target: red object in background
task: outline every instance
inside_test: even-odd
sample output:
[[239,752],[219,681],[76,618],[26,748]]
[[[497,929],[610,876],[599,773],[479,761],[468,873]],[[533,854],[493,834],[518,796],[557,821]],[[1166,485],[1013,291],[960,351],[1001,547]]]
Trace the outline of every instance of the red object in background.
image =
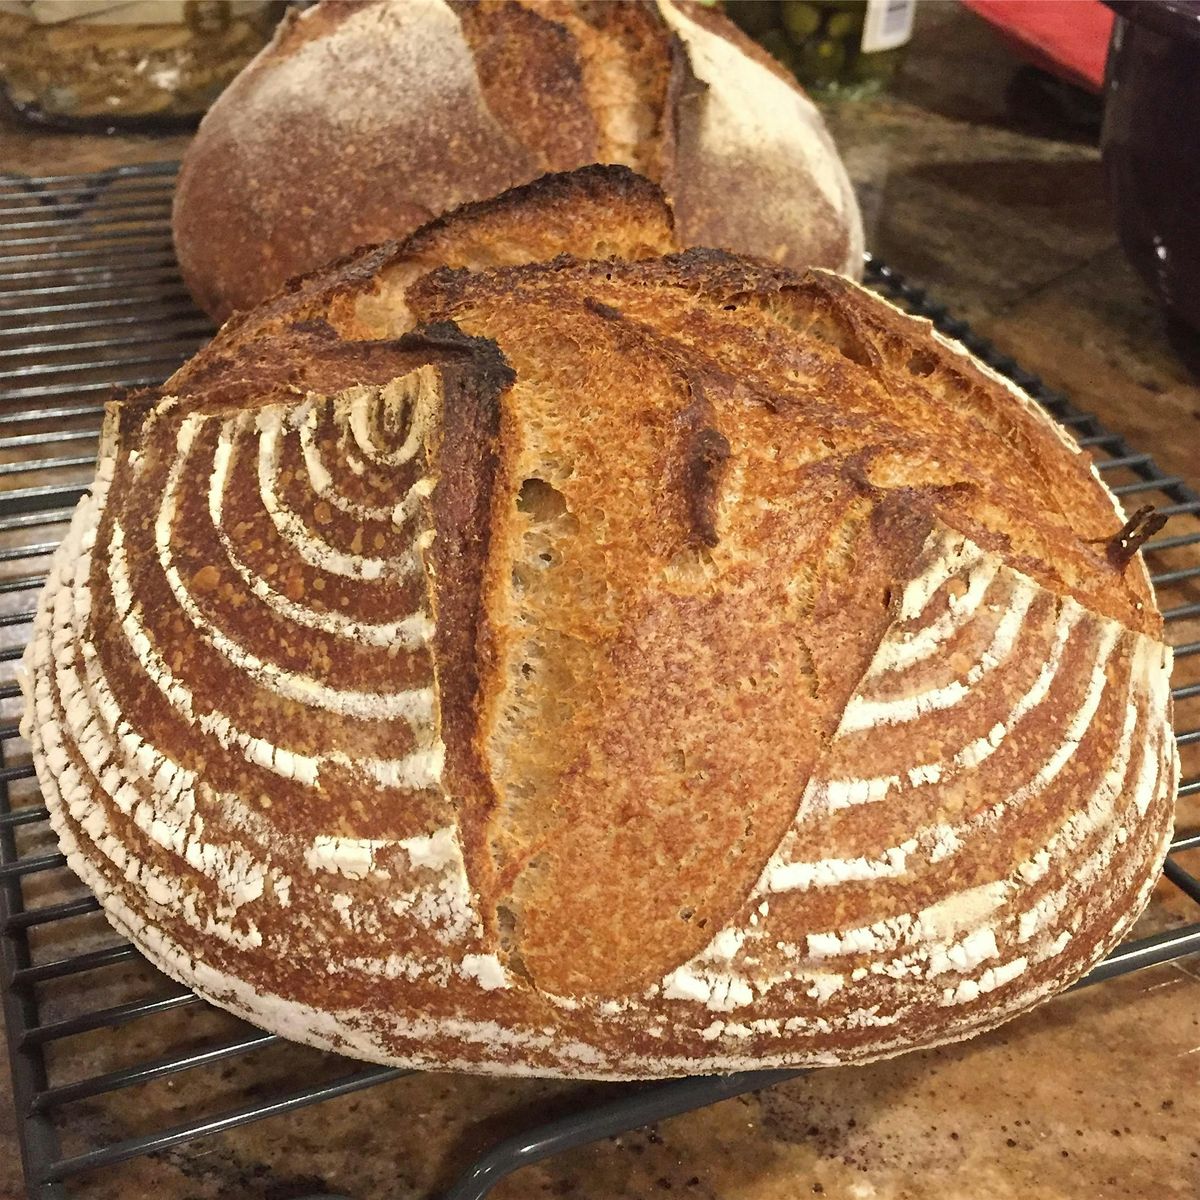
[[1115,14],[1098,0],[961,0],[964,6],[989,23],[1016,52],[1039,68],[1095,93],[1102,92],[1107,48]]

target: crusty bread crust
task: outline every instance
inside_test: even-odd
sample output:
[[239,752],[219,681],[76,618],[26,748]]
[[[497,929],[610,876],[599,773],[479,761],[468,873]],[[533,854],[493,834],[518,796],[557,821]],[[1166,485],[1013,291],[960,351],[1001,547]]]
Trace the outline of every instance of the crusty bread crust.
[[594,162],[627,164],[659,182],[678,218],[680,245],[718,245],[799,266],[826,266],[856,274],[861,270],[862,229],[854,194],[818,112],[789,75],[754,48],[726,18],[689,3],[569,3],[564,0],[446,3],[441,0],[336,0],[285,22],[274,40],[215,102],[184,158],[174,208],[175,245],[183,276],[200,305],[219,319],[267,299],[290,277],[312,271],[360,246],[399,239],[438,214],[537,177]]
[[[419,233],[409,247],[343,264],[229,328],[162,390],[110,407],[97,479],[54,563],[26,658],[33,757],[62,848],[114,923],[154,962],[213,1001],[288,1037],[385,1063],[611,1079],[864,1060],[975,1035],[1070,985],[1121,938],[1145,903],[1167,848],[1178,769],[1170,720],[1169,657],[1143,565],[1105,552],[1124,515],[1084,458],[1033,403],[911,318],[848,281],[703,250],[633,262],[571,259],[467,270],[459,264],[492,245],[520,264],[542,187]],[[596,172],[544,185],[556,197],[636,186]],[[670,235],[651,202],[634,202],[637,246]]]
[[[326,373],[332,360],[365,363],[394,353],[390,342],[413,326],[403,295],[416,278],[438,265],[477,270],[549,260],[568,250],[581,258],[638,260],[680,249],[664,194],[656,185],[622,166],[592,166],[546,176],[486,200],[467,204],[416,229],[405,239],[359,249],[321,270],[292,279],[269,301],[226,322],[203,356],[184,365],[170,380],[171,394],[201,402],[225,401],[235,394],[252,396],[255,388],[298,388],[331,392],[345,386],[340,375]],[[393,368],[381,365],[380,380],[402,375],[404,359],[394,359]],[[372,382],[377,374],[368,370],[357,382]]]

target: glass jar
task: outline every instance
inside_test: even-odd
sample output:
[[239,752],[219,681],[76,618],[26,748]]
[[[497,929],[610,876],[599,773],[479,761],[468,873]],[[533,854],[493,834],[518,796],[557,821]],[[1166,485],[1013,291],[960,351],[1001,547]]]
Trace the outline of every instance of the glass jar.
[[723,11],[740,27],[794,73],[801,84],[810,91],[851,96],[871,95],[888,85],[898,69],[911,36],[916,5],[914,0],[726,0]]
[[75,129],[140,126],[171,127],[194,123],[229,82],[267,42],[286,5],[272,0],[0,0],[0,77],[7,100],[23,116],[32,121]]

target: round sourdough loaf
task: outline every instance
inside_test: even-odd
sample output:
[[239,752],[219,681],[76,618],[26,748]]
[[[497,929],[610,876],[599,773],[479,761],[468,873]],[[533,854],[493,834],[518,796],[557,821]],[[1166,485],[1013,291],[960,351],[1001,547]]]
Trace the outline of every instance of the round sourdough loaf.
[[1154,886],[1169,836],[1177,768],[1170,718],[1168,652],[1132,528],[1085,458],[1026,396],[884,301],[829,273],[797,274],[712,251],[604,262],[569,259],[468,271],[476,256],[544,253],[549,230],[643,256],[671,238],[669,214],[654,187],[623,172],[590,171],[533,185],[297,285],[262,311],[232,324],[162,390],[110,406],[97,479],[54,562],[27,657],[28,736],[60,844],[113,922],[152,961],[214,1002],[290,1038],[380,1062],[482,1071],[615,1078],[860,1061],[974,1035],[1077,981],[1130,927]]
[[722,16],[683,0],[642,3],[541,0],[465,3],[436,0],[340,1],[320,5],[283,25],[275,39],[214,104],[183,161],[174,213],[175,245],[186,282],[201,305],[220,319],[265,299],[289,278],[366,244],[402,236],[444,211],[551,172],[595,162],[627,164],[660,182],[674,207],[682,245],[720,246],[800,267],[812,265],[861,272],[862,225],[850,183],[818,112],[787,72]]

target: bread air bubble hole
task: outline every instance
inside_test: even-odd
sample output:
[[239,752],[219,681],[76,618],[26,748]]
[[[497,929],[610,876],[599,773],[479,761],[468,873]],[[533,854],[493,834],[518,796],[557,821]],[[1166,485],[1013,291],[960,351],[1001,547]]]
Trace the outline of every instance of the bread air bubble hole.
[[690,921],[694,915],[695,910],[691,907],[685,907],[679,910],[679,918],[684,921]]
[[536,477],[529,477],[522,482],[517,499],[518,510],[529,515],[535,524],[545,524],[562,516],[568,512],[566,501],[562,494],[546,480]]
[[519,923],[517,915],[513,909],[500,903],[496,908],[497,927],[501,946],[505,951],[511,951],[515,945]]
[[861,366],[869,367],[873,365],[872,355],[867,345],[848,324],[830,315],[823,314],[811,322],[803,332],[817,340],[827,344],[847,359]]
[[932,374],[937,366],[937,362],[933,355],[925,351],[917,350],[911,354],[906,364],[907,371],[913,376],[926,377]]
[[562,493],[544,478],[530,477],[523,481],[517,497],[517,509],[529,518],[529,532],[542,531],[553,536],[578,532],[580,522],[570,510]]

